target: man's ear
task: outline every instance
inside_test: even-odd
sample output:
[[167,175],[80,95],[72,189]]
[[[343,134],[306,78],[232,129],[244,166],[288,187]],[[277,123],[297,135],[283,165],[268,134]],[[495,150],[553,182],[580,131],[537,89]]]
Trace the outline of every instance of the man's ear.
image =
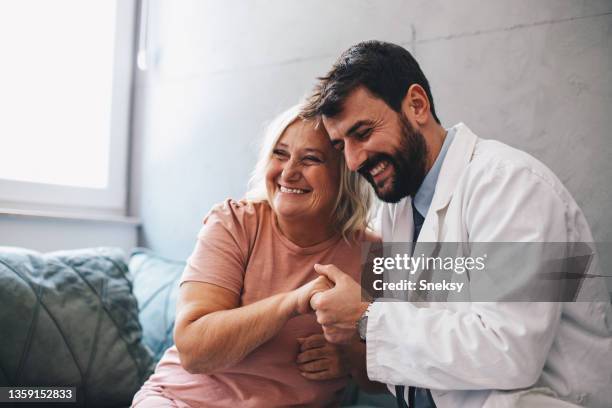
[[406,116],[413,119],[418,125],[423,126],[428,122],[431,115],[430,112],[430,104],[426,93],[422,86],[413,83],[408,89],[402,103],[402,110]]

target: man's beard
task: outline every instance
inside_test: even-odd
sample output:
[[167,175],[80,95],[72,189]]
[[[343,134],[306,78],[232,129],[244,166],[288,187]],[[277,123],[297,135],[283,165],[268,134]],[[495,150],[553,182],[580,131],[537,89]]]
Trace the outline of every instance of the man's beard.
[[[402,111],[398,115],[398,119],[400,123],[402,135],[399,148],[391,155],[381,153],[369,158],[359,170],[360,174],[366,178],[373,187],[378,197],[383,201],[391,203],[396,203],[406,196],[414,196],[423,182],[426,172],[427,146],[424,136],[418,131],[414,129]],[[370,170],[382,161],[387,161],[393,166],[394,174],[392,175],[391,186],[387,191],[383,191],[384,185],[377,185],[370,174]]]

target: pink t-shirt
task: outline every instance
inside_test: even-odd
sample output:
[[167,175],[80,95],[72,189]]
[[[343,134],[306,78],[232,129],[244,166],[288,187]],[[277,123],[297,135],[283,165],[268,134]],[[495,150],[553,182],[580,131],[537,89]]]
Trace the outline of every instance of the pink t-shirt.
[[[268,204],[228,200],[212,209],[205,219],[193,252],[180,282],[194,281],[215,284],[240,295],[241,305],[247,305],[278,293],[292,290],[318,277],[312,266],[316,263],[334,264],[358,281],[361,267],[361,244],[355,243],[349,244],[339,236],[310,247],[302,248],[288,240],[277,227],[274,216]],[[161,391],[163,395],[194,407],[252,407],[325,406],[337,404],[347,380],[312,381],[301,376],[295,361],[300,347],[296,338],[323,332],[313,314],[292,317],[278,334],[252,352],[238,364],[210,375],[188,373],[181,365],[176,347],[168,349],[158,365],[155,372],[143,387]]]

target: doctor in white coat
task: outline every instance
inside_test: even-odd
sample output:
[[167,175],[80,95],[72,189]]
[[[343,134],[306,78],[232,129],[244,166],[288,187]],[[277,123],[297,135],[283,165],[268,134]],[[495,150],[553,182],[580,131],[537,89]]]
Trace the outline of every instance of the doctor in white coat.
[[[392,44],[372,41],[355,45],[343,53],[327,75],[320,79],[304,110],[304,117],[320,117],[333,145],[344,152],[347,165],[368,179],[383,203],[378,219],[378,228],[384,242],[594,242],[586,219],[569,192],[548,168],[529,155],[498,142],[479,138],[464,123],[444,130],[436,115],[429,85],[416,60],[403,48]],[[587,302],[362,302],[360,287],[333,265],[315,265],[315,269],[335,283],[333,289],[313,295],[311,304],[329,342],[344,343],[357,340],[366,341],[368,377],[389,385],[401,405],[411,403],[417,407],[560,407],[567,406],[612,407],[612,313],[606,286],[587,279],[581,289],[581,297],[594,300]]]

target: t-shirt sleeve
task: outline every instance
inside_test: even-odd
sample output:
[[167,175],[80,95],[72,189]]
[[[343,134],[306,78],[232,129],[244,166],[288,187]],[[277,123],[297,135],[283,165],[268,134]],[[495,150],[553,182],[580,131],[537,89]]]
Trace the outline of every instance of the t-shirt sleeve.
[[252,223],[256,226],[257,218],[252,205],[242,202],[228,200],[214,207],[204,219],[194,250],[188,260],[180,283],[191,281],[209,283],[222,287],[240,295],[242,291],[243,283],[249,252],[249,236],[248,231]]

